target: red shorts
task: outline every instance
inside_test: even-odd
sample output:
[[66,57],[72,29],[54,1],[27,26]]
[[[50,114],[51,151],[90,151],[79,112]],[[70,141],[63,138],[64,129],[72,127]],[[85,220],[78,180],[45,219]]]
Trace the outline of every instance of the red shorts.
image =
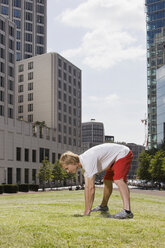
[[104,180],[111,180],[111,181],[123,179],[126,183],[127,179],[127,177],[131,164],[133,156],[131,149],[128,154],[124,157],[118,160],[108,169],[106,171],[104,178]]

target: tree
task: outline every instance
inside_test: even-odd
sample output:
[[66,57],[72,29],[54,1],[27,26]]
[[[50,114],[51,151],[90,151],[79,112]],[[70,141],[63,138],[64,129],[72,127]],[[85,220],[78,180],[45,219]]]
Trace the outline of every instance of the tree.
[[150,175],[151,173],[152,180],[157,181],[165,181],[165,151],[160,150],[160,152],[159,150],[151,160],[149,168]]
[[54,183],[56,181],[60,181],[60,183],[66,178],[66,174],[67,174],[65,170],[62,168],[61,167],[58,160],[57,162],[56,160],[56,162],[53,167],[52,175]]
[[139,157],[139,166],[137,170],[137,175],[140,179],[147,180],[151,180],[151,175],[149,171],[150,162],[152,158],[152,154],[151,156],[147,151],[143,150],[145,151],[142,151]]
[[53,168],[51,162],[49,162],[47,158],[46,159],[42,161],[42,165],[39,169],[39,171],[37,175],[39,179],[41,186],[42,184],[43,191],[45,190],[45,186],[47,182],[50,184],[52,180],[52,170]]

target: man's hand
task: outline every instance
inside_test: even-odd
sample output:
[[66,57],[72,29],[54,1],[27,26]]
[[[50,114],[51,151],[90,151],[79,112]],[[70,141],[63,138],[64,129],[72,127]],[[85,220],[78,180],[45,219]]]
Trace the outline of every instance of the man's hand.
[[95,183],[94,185],[95,180],[95,176],[94,176],[90,178],[85,177],[85,208],[84,215],[88,215],[89,216],[90,214],[94,199],[95,191]]

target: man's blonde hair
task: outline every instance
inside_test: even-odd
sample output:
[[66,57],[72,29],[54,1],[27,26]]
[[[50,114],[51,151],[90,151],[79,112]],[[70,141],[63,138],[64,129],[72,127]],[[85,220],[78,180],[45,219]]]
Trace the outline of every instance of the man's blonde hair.
[[78,155],[73,153],[73,152],[68,151],[64,153],[63,153],[60,158],[59,162],[62,168],[64,165],[73,164],[78,164],[80,162],[79,157]]

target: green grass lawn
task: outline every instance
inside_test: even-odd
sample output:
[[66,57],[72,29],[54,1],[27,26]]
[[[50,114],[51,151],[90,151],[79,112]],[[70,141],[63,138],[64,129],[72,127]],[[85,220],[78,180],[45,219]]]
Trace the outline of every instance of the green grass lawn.
[[[92,213],[90,217],[75,217],[74,215],[82,214],[84,209],[84,191],[55,191],[53,192],[32,193],[9,195],[0,195],[0,248],[26,248],[30,247],[39,248],[46,248],[85,247],[100,248],[107,247],[124,248],[128,247],[135,248],[148,248],[150,247],[165,248],[165,197],[159,196],[155,196],[133,193],[131,195],[132,210],[134,213],[134,219],[126,220],[117,220],[105,218],[100,213]],[[122,204],[120,196],[118,191],[114,191],[109,204],[111,213],[113,214],[121,210]],[[94,207],[100,203],[102,196],[102,189],[96,189],[96,193]]]

